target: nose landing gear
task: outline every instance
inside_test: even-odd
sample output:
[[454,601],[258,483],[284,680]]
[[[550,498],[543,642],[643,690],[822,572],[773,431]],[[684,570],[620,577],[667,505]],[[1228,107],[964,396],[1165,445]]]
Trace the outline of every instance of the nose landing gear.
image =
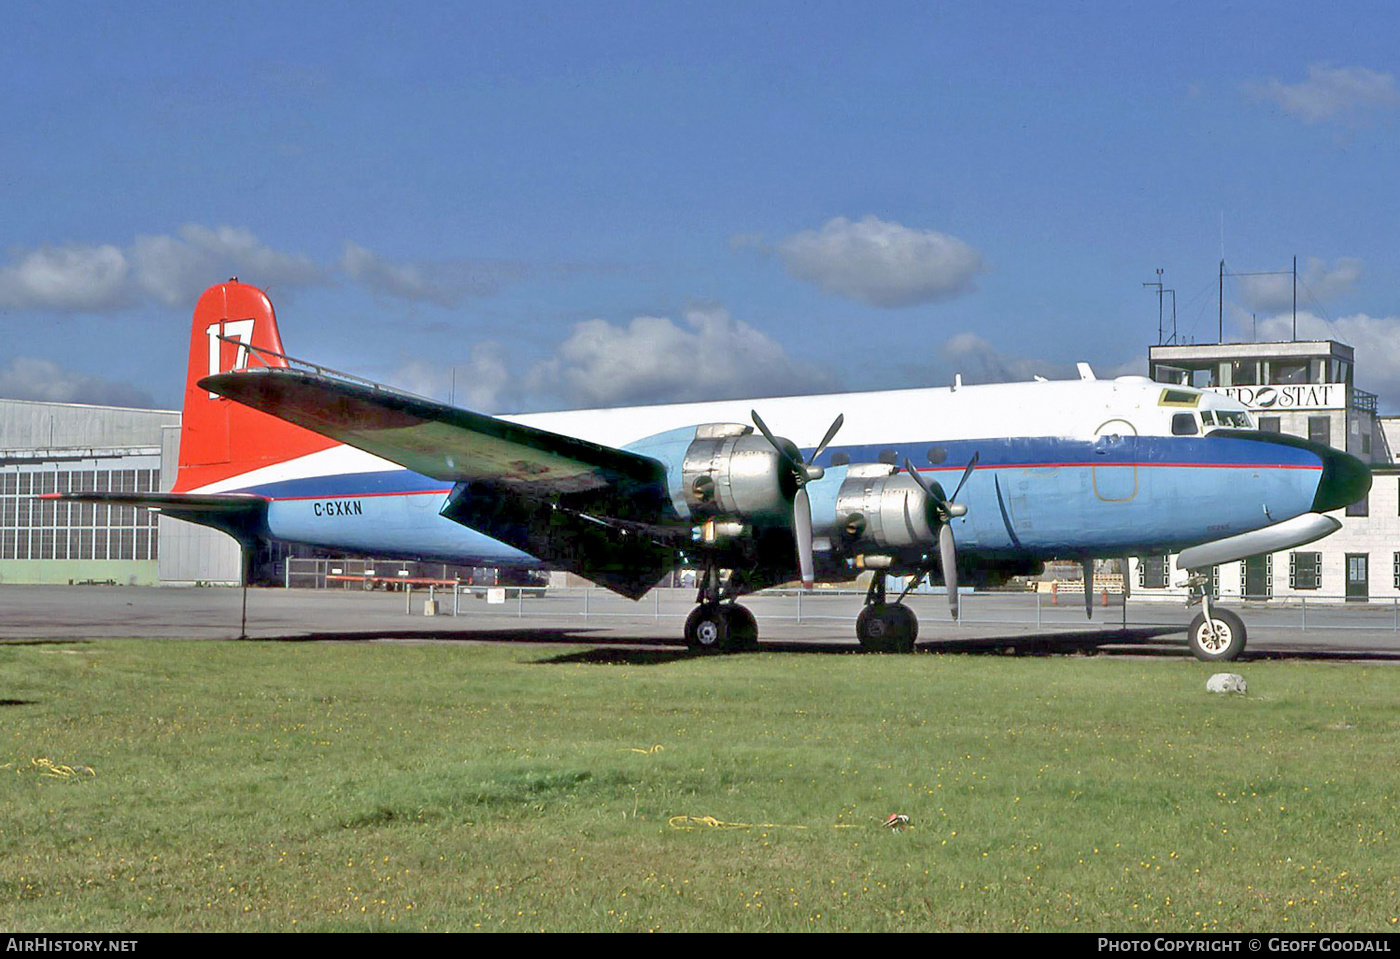
[[1192,619],[1188,629],[1188,638],[1193,655],[1201,661],[1230,661],[1238,658],[1245,648],[1246,630],[1240,618],[1231,611],[1221,608],[1211,609],[1208,580],[1203,574],[1192,573],[1188,581],[1191,596],[1188,606],[1199,599],[1203,610]]

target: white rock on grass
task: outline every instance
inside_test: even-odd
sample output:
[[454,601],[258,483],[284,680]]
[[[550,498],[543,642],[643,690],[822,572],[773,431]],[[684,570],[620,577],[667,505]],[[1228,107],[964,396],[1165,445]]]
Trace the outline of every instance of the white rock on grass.
[[1209,692],[1218,693],[1238,692],[1242,694],[1247,692],[1247,685],[1245,680],[1241,675],[1233,673],[1218,673],[1211,676],[1207,682],[1206,687]]

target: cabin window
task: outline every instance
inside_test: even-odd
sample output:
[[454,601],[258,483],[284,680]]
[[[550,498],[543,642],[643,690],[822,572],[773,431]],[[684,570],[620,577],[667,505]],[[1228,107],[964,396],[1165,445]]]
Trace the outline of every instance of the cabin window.
[[843,452],[837,452],[832,454],[830,462],[833,467],[849,465],[850,460],[849,455]]
[[1172,420],[1172,434],[1178,436],[1197,435],[1199,431],[1194,413],[1174,413]]
[[928,463],[935,465],[944,462],[947,457],[947,450],[941,447],[936,446],[928,449],[927,454]]
[[1321,588],[1321,552],[1292,552],[1290,556],[1289,584],[1291,589],[1300,590],[1315,590]]
[[891,449],[885,449],[880,451],[878,458],[880,463],[892,465],[897,465],[898,461],[897,451]]

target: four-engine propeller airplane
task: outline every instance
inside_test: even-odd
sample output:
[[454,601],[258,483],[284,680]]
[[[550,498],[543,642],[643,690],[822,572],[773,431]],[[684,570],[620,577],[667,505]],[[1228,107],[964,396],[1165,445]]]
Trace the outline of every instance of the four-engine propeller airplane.
[[[693,647],[735,651],[757,643],[756,623],[738,597],[786,581],[844,581],[874,571],[856,633],[867,649],[911,650],[918,623],[903,599],[886,594],[887,576],[943,581],[956,618],[959,580],[990,581],[1033,571],[1049,558],[1101,558],[1179,552],[1178,568],[1192,570],[1311,542],[1341,527],[1327,512],[1358,501],[1371,486],[1368,467],[1344,451],[1257,429],[1244,406],[1223,395],[1131,377],[1099,381],[1081,364],[1081,379],[792,397],[491,417],[286,358],[271,303],[261,290],[234,280],[206,290],[194,311],[177,480],[171,493],[64,493],[66,499],[147,506],[230,533],[245,546],[270,538],[366,555],[569,570],[635,600],[683,564],[704,571],[684,636]],[[1245,629],[1236,615],[1211,605],[1202,589],[1203,608],[1190,625],[1191,646],[1201,659],[1234,659],[1244,646]]]

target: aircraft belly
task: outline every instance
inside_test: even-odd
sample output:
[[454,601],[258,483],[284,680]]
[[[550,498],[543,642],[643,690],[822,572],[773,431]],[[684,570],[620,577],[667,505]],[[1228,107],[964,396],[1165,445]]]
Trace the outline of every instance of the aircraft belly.
[[538,565],[537,559],[438,514],[446,495],[438,492],[417,494],[275,500],[268,509],[269,532],[279,539],[368,555],[389,556],[421,556],[452,560],[475,560],[514,565]]

